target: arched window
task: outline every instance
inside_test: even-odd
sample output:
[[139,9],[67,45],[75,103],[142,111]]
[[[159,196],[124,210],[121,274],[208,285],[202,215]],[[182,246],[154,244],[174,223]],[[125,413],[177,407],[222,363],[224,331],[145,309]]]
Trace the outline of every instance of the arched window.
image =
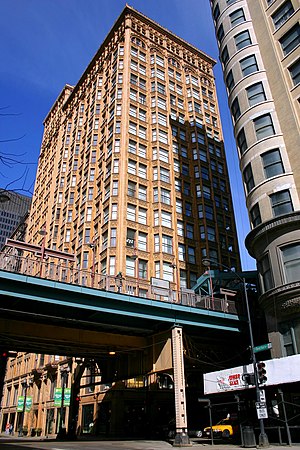
[[135,36],[134,35],[131,39],[131,42],[145,49],[146,48],[146,44],[139,38]]

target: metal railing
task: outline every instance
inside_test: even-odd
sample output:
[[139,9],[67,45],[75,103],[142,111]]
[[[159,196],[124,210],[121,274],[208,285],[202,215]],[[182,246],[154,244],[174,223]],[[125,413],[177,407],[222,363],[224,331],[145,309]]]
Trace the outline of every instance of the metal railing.
[[179,292],[172,288],[168,289],[154,286],[147,280],[130,277],[123,277],[121,273],[116,276],[112,276],[82,269],[78,269],[70,263],[63,263],[57,264],[49,259],[43,260],[38,257],[34,258],[27,256],[22,256],[10,253],[0,253],[0,270],[59,282],[123,294],[136,297],[172,303],[195,308],[221,312],[232,314],[237,314],[236,302],[233,300],[205,295],[200,295],[189,289],[181,289]]

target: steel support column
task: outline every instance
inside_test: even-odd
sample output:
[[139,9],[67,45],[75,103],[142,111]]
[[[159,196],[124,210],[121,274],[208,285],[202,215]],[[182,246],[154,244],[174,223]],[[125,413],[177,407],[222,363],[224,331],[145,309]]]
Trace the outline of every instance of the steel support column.
[[183,351],[182,328],[179,326],[174,326],[172,330],[172,352],[173,360],[174,382],[175,406],[176,432],[175,438],[173,446],[176,447],[180,447],[191,446],[188,435],[187,430],[186,398],[185,391],[185,381],[184,368]]

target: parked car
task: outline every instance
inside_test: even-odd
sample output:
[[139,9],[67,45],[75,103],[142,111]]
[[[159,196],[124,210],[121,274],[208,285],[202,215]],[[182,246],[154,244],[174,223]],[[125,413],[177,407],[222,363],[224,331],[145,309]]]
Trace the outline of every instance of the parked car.
[[209,427],[204,428],[204,436],[207,437],[211,437],[211,428],[213,432],[213,436],[216,437],[228,438],[233,436],[237,433],[238,429],[238,424],[236,420],[230,418],[226,418],[224,419],[223,419],[215,425],[211,426],[213,427]]

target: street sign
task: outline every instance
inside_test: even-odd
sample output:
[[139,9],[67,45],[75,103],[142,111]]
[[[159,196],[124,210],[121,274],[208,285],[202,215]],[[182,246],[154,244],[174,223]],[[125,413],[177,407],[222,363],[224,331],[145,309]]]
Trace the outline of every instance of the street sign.
[[25,402],[24,396],[20,396],[18,397],[17,406],[17,412],[22,412],[24,407],[24,400]]
[[64,406],[70,406],[71,392],[71,388],[65,388],[64,391]]
[[257,415],[258,419],[267,419],[268,417],[267,409],[265,408],[257,408]]
[[55,388],[54,395],[54,406],[56,407],[60,407],[62,403],[62,388]]
[[267,408],[266,407],[266,403],[262,402],[256,402],[256,406],[257,414],[258,419],[264,419],[268,418]]
[[260,389],[259,391],[260,397],[260,402],[262,403],[266,403],[266,398],[265,391],[264,389]]
[[31,396],[27,396],[26,398],[25,409],[26,412],[30,412],[32,407],[33,400]]
[[253,347],[253,352],[256,353],[264,351],[272,348],[272,343],[266,343],[268,344],[264,344],[257,346]]

